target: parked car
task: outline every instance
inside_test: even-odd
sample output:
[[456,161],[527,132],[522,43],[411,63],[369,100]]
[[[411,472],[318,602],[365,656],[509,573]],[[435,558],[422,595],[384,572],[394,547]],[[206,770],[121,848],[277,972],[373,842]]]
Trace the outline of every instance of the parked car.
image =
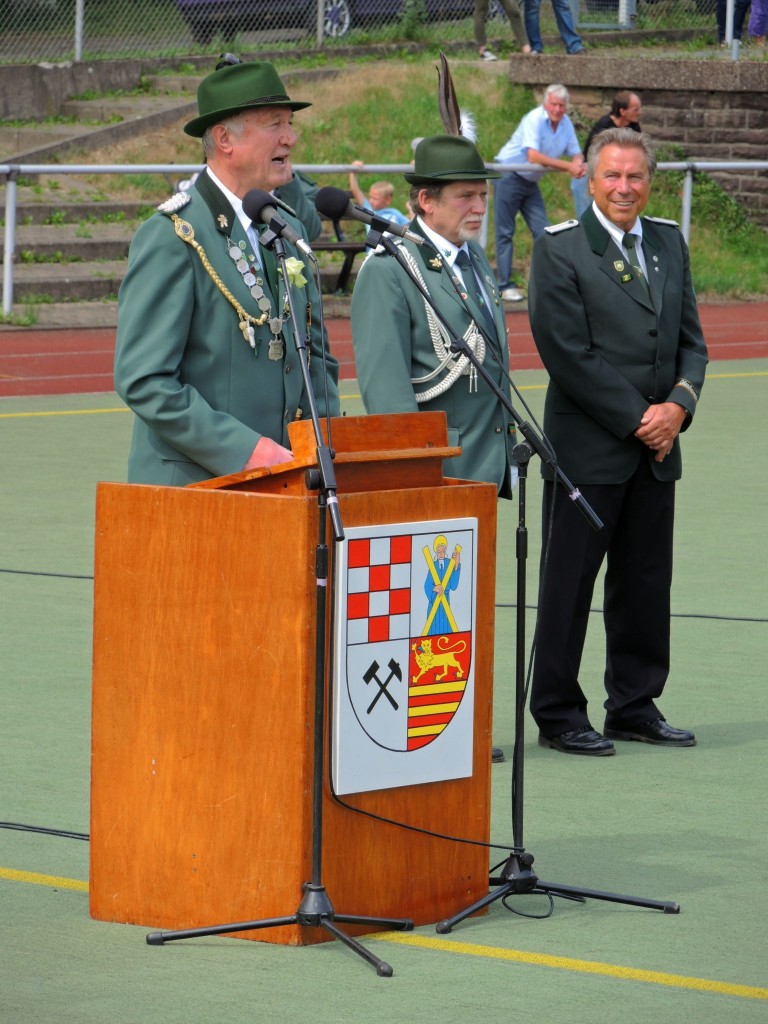
[[[195,42],[206,44],[217,35],[227,40],[240,32],[285,27],[301,28],[311,33],[315,31],[318,0],[176,0],[176,5],[189,27]],[[324,34],[331,38],[344,37],[351,27],[396,20],[409,0],[320,0],[324,5]],[[422,3],[429,21],[453,20],[472,16],[474,8],[474,0],[416,0]],[[489,17],[498,17],[504,13],[495,0],[491,0]]]

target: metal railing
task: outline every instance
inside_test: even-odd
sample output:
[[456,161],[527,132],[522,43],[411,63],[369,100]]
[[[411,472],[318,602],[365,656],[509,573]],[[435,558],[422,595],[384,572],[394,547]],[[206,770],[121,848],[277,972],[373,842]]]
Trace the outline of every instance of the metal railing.
[[[16,240],[17,206],[17,181],[20,176],[32,176],[48,174],[161,174],[178,178],[201,171],[204,165],[200,164],[62,165],[37,164],[0,164],[0,176],[6,180],[2,309],[3,316],[11,316],[13,309],[13,274]],[[768,170],[768,160],[760,161],[700,161],[660,162],[657,167],[658,172],[683,172],[680,224],[686,243],[690,240],[692,202],[695,172]],[[323,175],[349,173],[400,174],[413,170],[410,164],[367,164],[362,167],[346,163],[342,164],[296,164],[294,168],[312,175]],[[506,172],[539,169],[535,164],[488,164],[489,168]]]

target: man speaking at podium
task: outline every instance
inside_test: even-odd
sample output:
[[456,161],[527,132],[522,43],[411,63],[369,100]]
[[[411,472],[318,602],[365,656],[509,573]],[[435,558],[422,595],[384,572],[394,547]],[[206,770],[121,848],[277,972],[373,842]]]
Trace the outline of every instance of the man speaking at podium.
[[[120,290],[115,368],[115,389],[136,415],[128,471],[128,482],[177,485],[289,461],[287,424],[308,414],[309,408],[286,298],[286,287],[273,253],[259,243],[257,226],[243,209],[243,198],[254,189],[270,192],[292,180],[290,153],[297,139],[292,126],[294,112],[311,104],[291,100],[272,64],[257,62],[220,65],[198,88],[198,115],[184,127],[187,134],[201,139],[207,166],[188,193],[177,193],[138,229],[131,245],[127,275]],[[327,341],[311,314],[321,303],[313,278],[295,246],[286,242],[286,253],[293,258],[288,273],[298,304],[298,318],[310,320],[307,339],[311,379],[321,415],[326,414],[322,351]],[[328,413],[338,415],[338,362],[326,356]],[[299,235],[304,231],[291,210],[275,199],[282,220]]]
[[450,339],[431,309],[432,304],[457,336],[463,336],[501,389],[509,395],[507,379],[508,358],[505,319],[492,270],[478,240],[487,201],[487,179],[499,176],[488,170],[474,144],[462,136],[444,135],[424,138],[416,148],[414,170],[404,175],[411,186],[410,201],[416,215],[409,228],[425,240],[421,246],[411,241],[398,242],[411,270],[430,296],[428,301],[400,263],[387,252],[378,252],[363,264],[354,289],[351,312],[353,341],[360,391],[368,414],[443,410],[447,416],[449,445],[462,447],[462,455],[444,462],[445,475],[494,483],[502,497],[511,497],[517,471],[511,453],[517,439],[508,413],[465,357],[450,352]]

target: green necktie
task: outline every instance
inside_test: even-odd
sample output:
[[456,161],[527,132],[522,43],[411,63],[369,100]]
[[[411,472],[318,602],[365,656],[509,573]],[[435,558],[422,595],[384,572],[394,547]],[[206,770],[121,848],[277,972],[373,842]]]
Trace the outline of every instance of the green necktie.
[[630,233],[625,233],[623,237],[623,244],[633,269],[635,272],[644,289],[646,296],[650,299],[650,292],[647,280],[640,265],[636,250],[637,236]]
[[455,262],[461,270],[465,291],[482,313],[484,318],[483,327],[490,332],[492,338],[496,338],[496,329],[486,301],[483,295],[474,272],[469,254],[466,250],[462,249],[458,252]]

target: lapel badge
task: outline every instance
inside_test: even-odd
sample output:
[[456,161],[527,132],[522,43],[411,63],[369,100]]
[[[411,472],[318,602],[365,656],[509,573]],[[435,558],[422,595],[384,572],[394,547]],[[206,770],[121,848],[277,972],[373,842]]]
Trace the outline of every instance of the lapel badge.
[[219,225],[221,229],[228,229],[228,219],[226,215],[222,213],[217,218]]
[[494,281],[492,279],[489,275],[485,274],[485,280],[488,292],[491,296],[494,302],[498,306],[499,304],[499,300]]
[[630,274],[623,274],[620,279],[622,283],[627,283],[631,281],[632,279],[632,275]]
[[623,271],[625,266],[623,261],[617,259],[613,264],[615,270],[620,273]]
[[432,268],[436,270],[440,270],[443,266],[442,259],[438,256],[429,260],[429,264]]

